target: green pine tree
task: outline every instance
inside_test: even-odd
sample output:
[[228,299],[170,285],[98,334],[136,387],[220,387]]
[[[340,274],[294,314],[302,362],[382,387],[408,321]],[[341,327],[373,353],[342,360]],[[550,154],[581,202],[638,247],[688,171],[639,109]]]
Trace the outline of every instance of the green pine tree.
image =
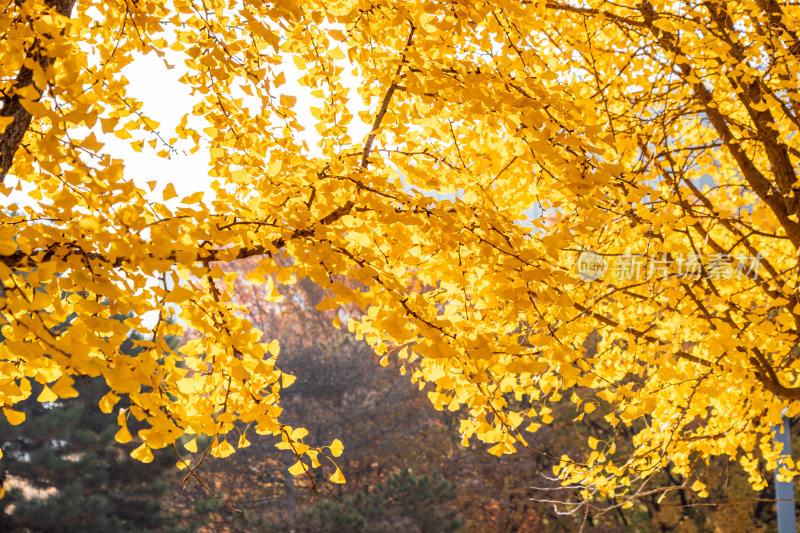
[[[0,419],[0,443],[3,453],[0,470],[9,488],[4,498],[0,500],[0,532],[101,533],[194,531],[198,526],[193,520],[168,511],[165,502],[170,482],[165,476],[174,470],[174,459],[167,453],[156,454],[155,460],[149,464],[140,463],[129,456],[132,445],[122,446],[115,442],[114,436],[117,430],[114,414],[102,414],[97,404],[108,389],[101,378],[91,378],[75,385],[82,388],[79,397],[42,404],[36,400],[43,386],[34,382],[31,397],[18,407],[26,413],[26,422],[18,426],[10,426],[5,419]],[[130,338],[121,348],[126,354],[135,355],[138,350]],[[177,344],[177,338],[172,340],[173,346]]]

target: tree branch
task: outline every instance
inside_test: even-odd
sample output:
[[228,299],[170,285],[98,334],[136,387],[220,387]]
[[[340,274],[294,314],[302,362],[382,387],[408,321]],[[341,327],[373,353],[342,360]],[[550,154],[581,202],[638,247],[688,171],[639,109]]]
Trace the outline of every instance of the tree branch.
[[[13,164],[14,156],[32,120],[32,115],[23,107],[19,92],[22,88],[33,87],[37,94],[36,101],[40,98],[44,88],[34,85],[33,78],[33,72],[30,68],[23,66],[18,73],[11,95],[4,95],[0,109],[0,118],[12,118],[13,120],[0,135],[0,185]],[[40,40],[36,39],[28,52],[28,57],[34,59],[45,72],[55,59],[47,55]],[[75,0],[46,0],[45,5],[65,17],[70,17]]]

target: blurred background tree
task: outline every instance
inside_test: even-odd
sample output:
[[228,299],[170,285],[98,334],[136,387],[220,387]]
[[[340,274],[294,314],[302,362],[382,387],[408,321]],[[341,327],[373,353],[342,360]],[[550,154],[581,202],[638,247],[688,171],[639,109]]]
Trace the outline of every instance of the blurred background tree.
[[456,486],[437,473],[430,475],[415,475],[409,468],[388,476],[386,480],[375,485],[369,492],[359,491],[354,495],[334,501],[324,501],[314,507],[304,530],[323,533],[349,531],[356,533],[388,533],[398,531],[410,533],[438,532],[447,533],[458,531],[465,524],[451,504],[456,497]]

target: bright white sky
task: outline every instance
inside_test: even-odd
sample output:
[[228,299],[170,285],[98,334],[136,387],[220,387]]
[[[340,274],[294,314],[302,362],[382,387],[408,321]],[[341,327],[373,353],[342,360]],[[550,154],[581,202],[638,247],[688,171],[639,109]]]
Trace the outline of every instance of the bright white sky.
[[[176,136],[174,132],[182,116],[191,111],[195,100],[191,95],[189,88],[178,81],[186,71],[179,62],[170,61],[175,67],[169,71],[162,60],[153,55],[146,55],[138,58],[122,72],[130,82],[128,92],[129,96],[143,103],[142,113],[160,123],[158,130],[165,139]],[[135,152],[127,142],[110,135],[102,139],[107,149],[125,161],[127,176],[142,186],[148,181],[156,180],[160,188],[171,182],[180,196],[185,196],[203,189],[209,191],[211,180],[207,173],[209,159],[207,151],[200,150],[193,154],[172,154],[171,159],[159,158],[155,152],[164,148],[158,145],[154,151],[147,143],[141,152]]]
[[[172,154],[169,160],[155,154],[165,147],[159,142],[153,150],[146,142],[141,152],[134,151],[129,144],[130,140],[122,140],[112,135],[105,135],[96,127],[95,135],[106,146],[101,150],[125,161],[126,177],[134,180],[142,189],[149,190],[145,183],[155,180],[158,185],[151,197],[161,202],[160,190],[169,183],[173,184],[180,198],[201,190],[206,192],[204,199],[210,202],[213,194],[210,185],[213,180],[208,175],[209,154],[203,148],[193,154],[189,154],[190,143],[177,143],[180,154]],[[143,103],[142,113],[160,124],[158,131],[165,140],[175,137],[175,128],[185,114],[190,113],[199,96],[191,96],[190,89],[178,80],[187,71],[177,53],[166,49],[165,60],[175,68],[168,69],[163,60],[152,54],[139,56],[122,72],[129,81],[128,96]],[[296,83],[300,74],[289,57],[283,66],[287,82],[281,88],[281,93],[294,96],[298,99],[294,109],[298,114],[298,120],[306,127],[303,136],[312,153],[317,149],[316,144],[319,140],[310,111],[312,105],[321,105],[310,96],[311,90]],[[342,84],[349,89],[350,108],[355,117],[347,129],[354,140],[364,139],[370,130],[370,126],[361,122],[357,114],[366,108],[354,90],[362,82],[352,75],[344,60],[345,73],[342,77]],[[21,191],[13,192],[5,204],[32,205],[36,203],[26,194],[35,187],[23,182]],[[189,124],[199,131],[205,128],[192,116]],[[16,187],[16,177],[8,176],[5,185]],[[255,100],[242,93],[234,96],[244,98],[246,105],[249,98],[255,106]],[[150,140],[153,136],[148,135],[145,140]]]
[[[125,76],[130,81],[129,95],[143,103],[143,113],[160,123],[159,131],[164,138],[174,137],[174,130],[183,115],[190,113],[193,105],[199,97],[192,97],[189,88],[178,81],[186,71],[179,57],[170,58],[176,53],[166,50],[166,60],[176,67],[168,70],[163,61],[152,54],[139,58],[123,71]],[[125,161],[128,176],[141,185],[148,181],[157,180],[159,189],[169,183],[173,183],[179,196],[185,196],[204,189],[207,193],[205,200],[211,200],[210,178],[207,173],[209,158],[208,153],[202,149],[193,154],[172,155],[171,160],[158,157],[155,152],[164,148],[159,145],[154,151],[146,144],[142,152],[137,153],[124,141],[111,137],[103,140],[111,150]],[[293,109],[297,112],[299,120],[306,128],[302,135],[312,153],[318,152],[316,144],[320,139],[314,126],[315,121],[310,112],[311,105],[321,106],[320,102],[310,96],[311,90],[296,83],[301,74],[288,56],[282,67],[287,81],[280,89],[281,93],[297,97],[297,102]],[[346,68],[342,78],[342,84],[349,89],[349,109],[355,115],[348,127],[348,132],[354,140],[364,139],[370,130],[370,126],[358,120],[358,112],[366,109],[355,90],[362,82],[351,74],[350,65],[344,60],[339,63]],[[258,101],[242,92],[234,96],[242,97],[247,105],[249,99],[251,108],[258,105]],[[196,129],[201,130],[205,125],[199,128],[195,117],[189,122]],[[158,194],[153,197],[162,200]]]

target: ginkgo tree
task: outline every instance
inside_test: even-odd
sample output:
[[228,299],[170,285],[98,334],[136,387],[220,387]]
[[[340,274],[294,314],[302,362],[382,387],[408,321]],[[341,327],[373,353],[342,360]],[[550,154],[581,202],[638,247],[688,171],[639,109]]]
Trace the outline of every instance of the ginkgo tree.
[[[469,413],[462,422],[464,445],[474,438],[493,443],[496,455],[529,448],[525,437],[550,420],[551,403],[568,397],[581,415],[598,410],[609,426],[589,457],[551,456],[562,481],[624,502],[659,489],[647,484],[655,472],[668,468],[704,495],[696,466],[712,455],[740,460],[756,488],[765,486],[757,465],[776,468],[781,451],[771,444],[770,428],[782,415],[799,415],[797,253],[800,242],[800,188],[795,169],[800,157],[798,6],[767,0],[613,3],[597,0],[408,1],[352,0],[251,2],[247,0],[21,0],[8,3],[0,17],[0,175],[31,186],[31,201],[0,213],[0,306],[4,342],[0,348],[0,404],[10,422],[23,422],[13,405],[30,394],[32,379],[46,384],[41,400],[78,395],[80,378],[102,376],[113,391],[99,405],[110,412],[124,395],[132,407],[119,411],[120,440],[132,439],[125,422],[131,416],[146,422],[135,456],[143,460],[187,434],[213,437],[207,453],[224,456],[248,440],[231,432],[237,419],[257,432],[283,435],[283,446],[297,453],[297,473],[339,450],[304,446],[304,430],[280,424],[278,345],[263,340],[229,300],[233,281],[217,264],[258,256],[250,282],[276,285],[307,277],[329,291],[320,309],[356,304],[366,312],[344,324],[387,357],[401,357],[415,380],[428,384],[435,406]],[[130,180],[124,163],[102,141],[111,135],[168,159],[178,145],[208,152],[215,196],[178,198],[168,185],[160,196]],[[126,91],[125,67],[144,54],[166,56],[187,69],[181,78],[197,100],[174,131],[164,131]],[[131,358],[118,349],[130,328],[146,336],[140,355]],[[190,326],[200,335],[176,354],[163,339]],[[618,453],[615,436],[623,425],[634,429],[633,453]],[[311,97],[299,100],[285,80],[297,70]],[[361,121],[369,127],[364,138],[351,138],[349,124]],[[120,324],[113,315],[157,316],[155,323],[133,317]],[[306,128],[315,128],[320,141],[309,148]],[[589,335],[598,338],[596,352],[583,349]],[[70,328],[54,328],[74,313]],[[162,319],[178,309],[179,323]]]

